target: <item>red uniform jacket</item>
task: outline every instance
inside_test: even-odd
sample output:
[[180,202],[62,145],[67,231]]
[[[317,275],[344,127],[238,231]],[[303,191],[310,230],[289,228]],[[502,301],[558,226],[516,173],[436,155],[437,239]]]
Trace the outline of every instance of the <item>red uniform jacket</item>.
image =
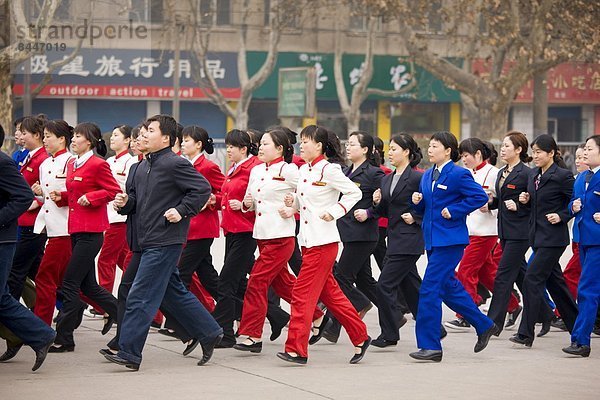
[[[378,226],[380,227],[387,228],[388,226],[388,219],[383,217],[381,217],[380,219],[379,217]],[[393,171],[382,163],[380,166],[380,170],[381,168],[387,176],[389,174]]]
[[[111,201],[122,191],[112,174],[109,164],[101,158],[93,155],[80,167],[75,169],[74,165],[75,159],[70,160],[67,166],[67,173],[66,192],[61,192],[61,200],[56,204],[60,206],[69,205],[68,230],[69,234],[85,232],[91,233],[96,232],[104,232],[109,226],[106,204]],[[78,199],[85,194],[91,205],[83,206],[78,204]]]
[[250,172],[253,167],[261,163],[258,157],[254,156],[237,167],[234,172],[226,176],[225,182],[222,187],[222,198],[220,203],[222,214],[221,226],[226,234],[233,233],[252,232],[255,218],[254,212],[246,212],[244,213],[240,210],[234,211],[229,206],[229,200],[236,200],[243,201],[246,191],[249,179]]
[[187,240],[195,240],[209,238],[217,238],[220,236],[219,227],[219,218],[217,204],[221,204],[221,200],[222,196],[221,191],[225,178],[218,165],[208,159],[202,154],[194,163],[195,169],[205,177],[211,186],[212,192],[216,197],[216,205],[210,205],[190,220],[190,225]]
[[[28,160],[28,162],[21,167],[21,173],[30,187],[39,180],[39,167],[44,160],[49,157],[44,147],[42,147],[36,151],[34,155]],[[34,226],[36,218],[40,209],[39,207],[33,210],[24,212],[18,219],[18,226]]]

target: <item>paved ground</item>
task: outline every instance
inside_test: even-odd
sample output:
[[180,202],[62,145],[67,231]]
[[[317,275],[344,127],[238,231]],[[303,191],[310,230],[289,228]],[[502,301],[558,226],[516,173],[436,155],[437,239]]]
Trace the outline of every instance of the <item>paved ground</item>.
[[[196,366],[201,349],[184,358],[180,353],[184,349],[181,343],[151,331],[144,353],[144,360],[140,372],[133,372],[105,361],[97,351],[104,346],[114,331],[105,337],[100,336],[101,320],[86,319],[76,333],[77,351],[66,354],[50,354],[44,366],[36,373],[29,371],[35,357],[30,349],[23,349],[12,362],[0,364],[0,390],[2,400],[103,399],[246,399],[379,399],[488,399],[600,399],[600,352],[593,352],[589,359],[572,359],[559,350],[569,343],[567,333],[553,331],[545,337],[536,340],[532,349],[515,348],[507,339],[513,332],[505,331],[500,338],[493,338],[485,352],[474,354],[475,333],[450,333],[444,341],[444,361],[439,364],[419,363],[409,358],[408,353],[415,350],[414,321],[410,321],[402,330],[402,339],[396,347],[370,350],[360,365],[347,364],[354,350],[344,332],[338,344],[333,345],[323,340],[310,348],[309,364],[305,366],[290,365],[278,359],[274,354],[282,350],[286,332],[275,342],[265,342],[261,355],[252,355],[229,349],[216,351],[211,363],[202,367]],[[375,308],[365,317],[371,336],[378,336],[377,312]],[[445,309],[445,319],[450,319],[453,313]],[[222,250],[217,244],[215,256]],[[270,331],[267,325],[265,332],[268,337]],[[423,259],[418,266],[423,269]]]

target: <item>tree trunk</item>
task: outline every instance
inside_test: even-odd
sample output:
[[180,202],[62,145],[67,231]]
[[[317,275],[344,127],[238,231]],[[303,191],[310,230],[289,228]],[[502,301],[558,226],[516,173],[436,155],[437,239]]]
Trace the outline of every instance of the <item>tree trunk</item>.
[[347,135],[349,135],[353,132],[359,130],[360,117],[361,115],[360,110],[353,110],[348,114],[346,115],[347,123]]
[[249,119],[248,110],[244,108],[241,104],[238,104],[235,115],[236,115],[234,122],[234,126],[236,129],[245,130],[248,128],[248,121]]
[[508,128],[508,124],[509,106],[496,105],[492,107],[481,106],[475,103],[475,105],[477,112],[476,116],[471,123],[471,137],[477,137],[483,140],[492,140],[495,142],[499,142],[506,133]]
[[547,83],[547,71],[534,74],[533,79],[534,84],[533,89],[533,130],[534,138],[542,134],[548,133],[548,106]]
[[6,134],[6,141],[5,139],[6,146],[2,143],[0,143],[0,147],[8,153],[12,152],[14,149],[15,142],[9,138],[13,136],[12,121],[12,114],[13,110],[12,97],[12,77],[10,71],[10,67],[7,65],[0,70],[0,122]]

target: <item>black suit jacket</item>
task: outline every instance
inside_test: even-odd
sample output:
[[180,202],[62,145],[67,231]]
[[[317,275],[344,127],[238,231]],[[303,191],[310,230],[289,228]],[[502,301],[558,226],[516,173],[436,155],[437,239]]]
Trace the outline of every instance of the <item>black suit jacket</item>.
[[385,174],[380,168],[372,165],[367,160],[354,171],[350,173],[351,167],[344,168],[344,173],[361,189],[362,197],[350,211],[337,221],[337,226],[342,242],[371,241],[378,241],[378,221],[374,218],[370,218],[363,222],[358,222],[354,216],[354,211],[358,209],[369,209],[372,205],[372,200],[373,192],[380,187],[381,181]]
[[[542,176],[538,189],[535,189],[535,181],[537,176],[540,172],[539,168],[535,169],[530,177],[528,187],[528,191],[531,197],[531,210],[529,234],[530,245],[535,248],[540,247],[557,247],[568,246],[570,242],[569,230],[567,224],[572,217],[568,210],[568,206],[573,192],[574,178],[572,172],[559,167],[554,163]],[[546,215],[552,213],[558,213],[562,221],[553,225],[547,220]]]
[[7,155],[0,151],[0,243],[14,243],[17,239],[17,218],[30,207],[34,199],[33,192],[23,177],[15,166],[14,161]]
[[[384,177],[381,183],[381,200],[379,204],[371,210],[374,216],[388,217],[388,240],[387,255],[396,254],[408,254],[412,255],[423,254],[424,250],[424,241],[421,228],[422,216],[418,215],[411,206],[412,202],[412,194],[419,191],[420,184],[423,174],[409,167],[407,167],[400,177],[398,182],[391,196],[390,190],[393,179],[394,172]],[[416,222],[410,225],[404,222],[400,215],[407,213],[411,213]]]
[[[501,240],[529,240],[529,227],[531,208],[529,203],[524,205],[518,201],[520,193],[528,191],[528,186],[532,170],[522,162],[516,165],[500,187],[500,180],[508,165],[499,170],[496,182],[496,192],[497,196],[493,200],[490,209],[498,209],[498,235]],[[517,205],[517,211],[508,210],[504,202],[508,200],[513,200]]]

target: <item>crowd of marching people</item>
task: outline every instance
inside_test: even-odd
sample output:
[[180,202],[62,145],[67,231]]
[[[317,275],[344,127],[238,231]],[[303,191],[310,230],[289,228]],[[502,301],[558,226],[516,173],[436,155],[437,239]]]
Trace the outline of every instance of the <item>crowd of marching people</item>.
[[[35,372],[49,354],[76,351],[76,332],[87,309],[104,319],[101,334],[116,333],[100,352],[109,361],[138,371],[150,327],[182,341],[183,356],[201,348],[200,366],[208,363],[216,349],[229,348],[252,353],[262,353],[265,319],[269,321],[271,341],[276,340],[288,326],[284,349],[276,356],[289,363],[307,364],[309,347],[323,339],[336,343],[344,327],[354,348],[349,355],[350,364],[360,363],[370,346],[382,348],[396,346],[409,312],[416,321],[416,351],[409,355],[416,360],[439,362],[443,359],[442,340],[449,332],[476,329],[476,354],[504,330],[518,329],[509,340],[519,346],[532,347],[535,338],[545,336],[552,326],[571,333],[564,353],[588,358],[592,333],[600,333],[600,135],[590,136],[576,151],[577,177],[567,168],[551,135],[538,135],[530,144],[525,133],[510,131],[503,139],[498,152],[491,143],[472,137],[459,142],[451,132],[436,132],[430,138],[427,154],[431,168],[419,169],[424,154],[411,134],[394,134],[385,153],[383,141],[363,131],[350,132],[344,145],[332,130],[311,124],[298,134],[283,125],[260,131],[232,129],[224,137],[230,166],[225,172],[206,156],[214,152],[214,143],[208,132],[200,126],[182,126],[169,115],[155,115],[138,126],[116,125],[107,144],[97,124],[86,122],[73,126],[41,115],[20,118],[14,124],[18,148],[11,158],[0,151],[0,335],[7,343],[0,361],[12,360],[25,344],[35,350]],[[372,337],[362,319],[373,306],[377,307],[380,332]],[[224,261],[213,259],[210,246],[223,234],[225,241]],[[442,322],[442,302],[456,313],[456,319]],[[569,245],[574,255],[563,270],[559,260]],[[419,274],[416,263],[425,252],[428,260],[423,277]],[[373,277],[371,255],[380,269],[378,281]],[[114,288],[117,267],[123,271],[118,287]],[[487,316],[479,307],[491,296]],[[278,304],[282,300],[290,304],[289,314]],[[104,160],[109,146],[115,155]]]

